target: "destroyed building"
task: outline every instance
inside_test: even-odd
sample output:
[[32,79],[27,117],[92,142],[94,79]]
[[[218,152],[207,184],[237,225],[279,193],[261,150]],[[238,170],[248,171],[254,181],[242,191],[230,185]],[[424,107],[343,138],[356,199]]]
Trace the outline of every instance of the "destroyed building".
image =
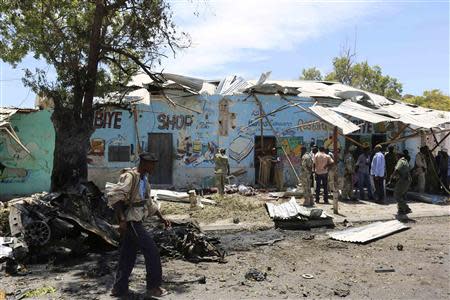
[[[171,74],[161,74],[161,82],[144,82],[143,87],[125,96],[97,102],[94,120],[95,131],[90,140],[89,165],[89,179],[103,189],[107,181],[116,181],[121,169],[135,165],[140,151],[154,151],[159,157],[159,166],[151,180],[158,186],[180,189],[193,187],[202,188],[214,186],[214,155],[219,147],[225,148],[230,159],[231,172],[237,172],[239,182],[251,185],[257,181],[259,173],[259,157],[264,154],[268,155],[273,146],[277,146],[283,163],[286,184],[297,184],[296,176],[291,165],[300,174],[300,153],[302,143],[309,148],[311,143],[333,149],[333,127],[337,127],[339,135],[337,139],[338,148],[345,150],[350,144],[374,146],[379,143],[386,145],[391,141],[400,151],[407,148],[413,159],[421,144],[429,144],[430,149],[438,149],[435,144],[449,148],[450,113],[415,106],[333,82],[319,81],[270,81],[266,72],[258,81],[249,81],[237,76],[230,76],[220,80],[206,80]],[[9,109],[1,108],[0,116],[0,199],[49,190],[53,160],[54,132],[50,118],[51,108],[37,110]]]

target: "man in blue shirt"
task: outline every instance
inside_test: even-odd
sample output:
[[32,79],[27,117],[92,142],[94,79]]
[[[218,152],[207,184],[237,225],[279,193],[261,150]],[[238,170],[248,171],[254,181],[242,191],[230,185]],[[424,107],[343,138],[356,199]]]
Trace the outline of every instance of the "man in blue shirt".
[[370,173],[373,177],[374,181],[376,198],[378,203],[384,203],[384,187],[385,165],[385,158],[382,152],[382,145],[375,145],[375,154],[372,160]]

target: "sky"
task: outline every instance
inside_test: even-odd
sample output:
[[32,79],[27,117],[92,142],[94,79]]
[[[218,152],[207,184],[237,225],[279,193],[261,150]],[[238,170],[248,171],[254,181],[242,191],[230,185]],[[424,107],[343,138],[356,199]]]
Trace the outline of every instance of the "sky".
[[[175,22],[181,30],[190,34],[192,42],[191,47],[165,59],[157,70],[208,79],[219,79],[229,75],[240,75],[247,79],[257,79],[262,72],[272,71],[270,79],[286,80],[297,79],[303,68],[316,67],[324,74],[332,70],[332,58],[339,55],[344,47],[350,47],[355,50],[357,61],[367,61],[372,65],[379,65],[385,74],[398,79],[403,85],[403,93],[418,95],[425,90],[438,89],[449,94],[449,34],[449,0],[423,1],[402,0],[398,1],[318,0],[314,1],[290,0],[198,0],[171,0]],[[35,96],[21,81],[25,68],[51,70],[46,63],[27,56],[15,69],[0,60],[0,106],[33,107]]]

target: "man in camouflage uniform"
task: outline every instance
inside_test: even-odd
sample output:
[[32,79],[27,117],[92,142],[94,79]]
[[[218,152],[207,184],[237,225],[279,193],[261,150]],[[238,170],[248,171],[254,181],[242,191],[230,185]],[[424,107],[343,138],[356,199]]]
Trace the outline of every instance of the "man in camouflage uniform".
[[[325,153],[331,157],[336,163],[330,166],[328,170],[328,190],[332,192],[333,196],[333,199],[337,199],[339,192],[338,186],[336,183],[337,169],[337,165],[338,159],[334,158],[334,153],[328,149],[326,149]],[[338,153],[338,157],[339,159],[339,155]]]
[[225,180],[226,176],[230,174],[230,170],[228,158],[225,154],[226,150],[222,148],[220,148],[214,159],[215,163],[215,168],[216,184],[218,188],[220,197],[224,195]]
[[397,163],[391,178],[397,179],[394,190],[394,197],[398,203],[398,211],[397,215],[402,216],[406,215],[412,212],[406,202],[406,194],[410,186],[412,179],[410,173],[410,167],[408,162],[403,153],[399,155],[401,157]]
[[356,146],[352,145],[348,148],[348,152],[345,156],[344,161],[344,183],[342,195],[343,200],[354,200],[353,189],[353,176],[355,172],[355,161],[353,155],[354,151],[356,151]]
[[301,160],[301,181],[303,189],[305,202],[304,200],[304,206],[312,206],[315,204],[314,203],[311,192],[311,184],[312,184],[311,180],[313,169],[313,162],[312,153],[307,151],[306,146],[302,146],[302,152],[303,154]]

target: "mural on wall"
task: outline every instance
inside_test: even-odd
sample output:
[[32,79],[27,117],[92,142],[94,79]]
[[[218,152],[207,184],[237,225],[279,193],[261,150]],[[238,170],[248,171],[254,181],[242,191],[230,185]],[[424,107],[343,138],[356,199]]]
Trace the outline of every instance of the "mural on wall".
[[8,167],[3,164],[0,161],[0,182],[3,183],[10,183],[25,182],[28,172],[26,169],[22,168],[16,168]]
[[177,140],[176,155],[176,159],[184,162],[188,166],[197,166],[203,163],[214,163],[214,156],[217,152],[218,147],[217,144],[211,141],[205,142],[199,139],[195,139],[193,140],[191,136],[186,136],[185,132],[180,132]]
[[94,128],[106,128],[121,129],[122,113],[121,111],[111,111],[97,110],[94,115]]
[[[323,145],[325,149],[329,149],[330,151],[334,151],[333,138],[333,137],[331,134],[323,143]],[[338,138],[337,143],[337,147],[338,149],[342,149],[341,144]]]
[[100,156],[104,156],[105,146],[105,141],[102,139],[95,138],[90,140],[90,149],[89,154],[92,155]]
[[[287,155],[291,161],[294,165],[299,165],[301,162],[301,147],[303,143],[303,137],[295,136],[297,137],[283,137],[279,138],[279,142],[283,148],[286,152]],[[284,165],[288,164],[287,158],[286,157],[282,149],[278,149],[278,155],[281,159]]]
[[169,130],[179,129],[177,130],[185,129],[191,126],[193,122],[193,115],[171,115],[163,113],[162,113],[157,116],[158,123],[159,121],[158,129],[163,130]]
[[[51,171],[46,161],[39,161],[39,163],[25,150],[7,135],[0,135],[0,182],[5,183],[20,183],[25,182],[33,169],[40,169],[49,172]],[[36,143],[32,142],[25,144],[25,146],[36,157],[44,156],[46,152],[40,148]],[[30,169],[19,167],[23,165],[30,165]]]
[[105,141],[102,139],[96,138],[92,138],[90,141],[90,148],[87,155],[87,160],[89,165],[104,165]]
[[230,143],[229,148],[229,157],[239,163],[247,157],[251,152],[254,147],[254,142],[252,137],[240,135],[237,137]]

